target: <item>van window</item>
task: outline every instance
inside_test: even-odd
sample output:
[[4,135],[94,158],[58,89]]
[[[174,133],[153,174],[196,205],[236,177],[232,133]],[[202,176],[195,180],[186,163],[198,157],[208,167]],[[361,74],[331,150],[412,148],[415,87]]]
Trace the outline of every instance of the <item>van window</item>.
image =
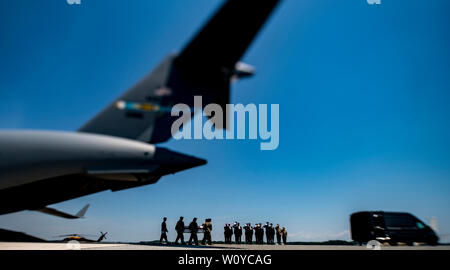
[[385,215],[385,223],[386,227],[397,228],[417,228],[416,221],[412,216],[406,215]]
[[416,226],[420,229],[424,229],[425,227],[425,225],[421,222],[417,221],[419,222],[416,222]]

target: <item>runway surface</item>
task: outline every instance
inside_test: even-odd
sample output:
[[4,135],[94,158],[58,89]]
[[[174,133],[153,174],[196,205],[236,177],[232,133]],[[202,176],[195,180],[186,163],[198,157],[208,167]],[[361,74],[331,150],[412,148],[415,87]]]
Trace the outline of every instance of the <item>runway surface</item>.
[[[240,245],[218,244],[210,246],[197,246],[149,245],[113,243],[78,243],[51,243],[35,243],[13,242],[0,242],[0,250],[69,250],[73,249],[90,250],[241,250],[286,250],[370,250],[365,246],[350,246],[328,245],[274,245]],[[447,246],[393,246],[381,246],[381,250],[450,250],[450,246],[446,245]]]

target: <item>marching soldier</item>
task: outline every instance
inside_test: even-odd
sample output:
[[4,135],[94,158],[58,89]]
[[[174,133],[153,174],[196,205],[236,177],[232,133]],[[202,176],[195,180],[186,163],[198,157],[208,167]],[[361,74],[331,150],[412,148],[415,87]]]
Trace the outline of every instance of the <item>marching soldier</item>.
[[242,226],[241,228],[240,223],[236,222],[235,223],[233,227],[234,228],[235,240],[236,244],[241,244],[242,230]]
[[189,225],[189,229],[191,234],[190,237],[188,244],[191,245],[192,241],[194,241],[194,244],[197,245],[198,245],[198,239],[197,235],[198,229],[197,218],[194,218],[192,222]]
[[245,227],[244,226],[245,234],[245,239],[247,244],[252,244],[253,232],[253,226],[252,228],[251,223],[247,223]]
[[163,221],[161,224],[161,231],[160,244],[162,244],[162,241],[165,240],[167,245],[168,244],[169,244],[167,237],[167,232],[168,232],[166,223],[167,219],[167,217],[165,217],[164,216]]
[[282,229],[278,223],[275,228],[276,235],[277,239],[277,244],[280,245],[281,245],[282,231]]
[[183,235],[185,227],[183,220],[183,217],[181,216],[175,227],[176,233],[177,231],[177,236],[175,242],[175,244],[178,244],[178,240],[181,240],[181,244],[185,245],[184,239],[184,235]]
[[210,245],[212,245],[212,240],[211,236],[212,228],[211,219],[206,219],[204,223],[203,222],[202,227],[204,231],[204,237],[202,241],[203,246],[204,245],[207,243]]

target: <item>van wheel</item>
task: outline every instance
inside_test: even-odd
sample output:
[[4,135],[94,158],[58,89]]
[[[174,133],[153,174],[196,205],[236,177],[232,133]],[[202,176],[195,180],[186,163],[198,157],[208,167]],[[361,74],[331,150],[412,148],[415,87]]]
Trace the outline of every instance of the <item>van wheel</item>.
[[437,241],[431,241],[427,243],[427,244],[431,246],[435,246],[439,244],[438,243]]

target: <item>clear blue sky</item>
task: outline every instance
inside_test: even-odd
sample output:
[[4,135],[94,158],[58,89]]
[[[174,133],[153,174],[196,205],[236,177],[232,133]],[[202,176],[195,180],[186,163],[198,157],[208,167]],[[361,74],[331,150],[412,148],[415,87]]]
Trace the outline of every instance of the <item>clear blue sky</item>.
[[[0,227],[23,231],[46,238],[60,234],[109,232],[109,240],[135,241],[158,239],[160,218],[168,215],[171,241],[175,237],[173,227],[178,216],[183,215],[188,222],[193,216],[213,218],[215,240],[223,239],[222,226],[225,222],[271,222],[286,225],[292,240],[349,239],[349,214],[361,210],[409,211],[427,222],[434,216],[438,218],[441,234],[450,234],[450,38],[450,0],[383,0],[380,6],[369,6],[365,0],[342,1],[328,0],[285,0],[242,60],[257,67],[256,77],[233,84],[232,103],[280,103],[280,145],[276,151],[259,151],[259,141],[171,141],[164,144],[168,148],[208,159],[206,166],[162,178],[157,184],[114,193],[108,191],[57,204],[58,209],[75,212],[86,203],[92,203],[85,220],[71,221],[28,211],[0,216]],[[64,0],[0,1],[0,128],[75,130],[110,102],[144,76],[167,54],[180,49],[222,2],[218,0],[169,1],[82,0],[81,6],[68,6]]]

